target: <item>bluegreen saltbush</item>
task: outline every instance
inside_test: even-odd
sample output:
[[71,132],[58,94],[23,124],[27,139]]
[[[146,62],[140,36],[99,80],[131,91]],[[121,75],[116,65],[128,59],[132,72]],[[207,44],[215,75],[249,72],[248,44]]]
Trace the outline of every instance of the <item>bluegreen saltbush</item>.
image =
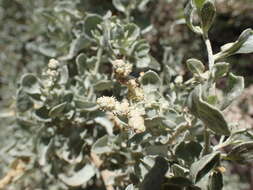
[[[223,112],[244,90],[244,78],[230,72],[230,65],[225,59],[233,54],[253,53],[253,29],[244,30],[236,41],[222,46],[220,52],[214,54],[208,33],[215,20],[216,8],[214,0],[189,0],[185,10],[185,22],[194,33],[202,38],[207,50],[208,61],[203,61],[193,58],[187,60],[185,64],[191,73],[191,78],[187,79],[178,73],[172,74],[173,67],[167,63],[160,64],[150,53],[150,46],[141,36],[147,31],[133,23],[131,14],[134,9],[143,10],[150,0],[135,1],[113,0],[114,7],[123,14],[119,18],[109,11],[105,15],[90,13],[83,15],[66,1],[62,1],[55,8],[58,24],[53,27],[52,19],[49,23],[53,34],[57,33],[57,27],[67,27],[62,32],[69,33],[69,22],[77,23],[72,30],[75,37],[67,54],[51,60],[41,74],[26,73],[21,79],[16,97],[17,117],[18,126],[27,130],[12,152],[16,158],[14,169],[18,175],[24,175],[11,188],[22,189],[37,180],[41,185],[39,189],[87,189],[95,186],[109,190],[118,189],[132,190],[136,189],[145,190],[219,190],[223,189],[223,176],[226,176],[226,168],[231,161],[243,163],[253,160],[253,133],[246,127],[227,122]],[[216,85],[221,79],[227,81],[224,89],[218,89]],[[53,18],[50,12],[45,12],[46,18]],[[11,178],[7,183],[12,182]]]

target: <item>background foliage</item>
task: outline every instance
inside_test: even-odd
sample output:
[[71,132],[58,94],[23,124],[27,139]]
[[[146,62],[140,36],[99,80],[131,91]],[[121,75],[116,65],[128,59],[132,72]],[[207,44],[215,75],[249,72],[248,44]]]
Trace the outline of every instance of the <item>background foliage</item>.
[[[162,140],[166,141],[166,130],[149,127],[150,134],[164,138],[158,142],[148,134],[144,134],[135,136],[127,130],[120,133],[121,129],[113,129],[114,124],[109,120],[105,112],[99,110],[95,102],[97,97],[114,95],[118,98],[122,98],[126,90],[126,86],[121,86],[115,81],[110,64],[113,59],[125,57],[134,64],[134,72],[130,74],[135,78],[139,77],[141,72],[153,70],[147,74],[147,82],[143,79],[143,85],[160,85],[154,73],[163,70],[166,74],[162,80],[163,84],[176,83],[181,80],[177,75],[183,75],[186,81],[191,75],[185,65],[186,60],[192,57],[201,59],[206,53],[200,38],[190,31],[183,22],[184,14],[183,9],[188,1],[159,0],[123,1],[123,7],[118,1],[90,0],[63,1],[57,0],[18,0],[12,1],[0,0],[0,47],[1,51],[0,56],[0,83],[1,127],[0,175],[3,179],[10,170],[20,171],[5,189],[101,189],[110,188],[112,183],[120,189],[124,189],[130,183],[137,184],[143,180],[146,173],[153,165],[154,159],[153,155],[165,155]],[[217,0],[217,16],[215,24],[210,33],[210,38],[213,43],[214,52],[218,52],[221,45],[236,40],[244,29],[252,27],[253,7],[252,1]],[[239,175],[250,171],[250,165],[240,166],[236,164],[226,166],[226,175],[229,179],[224,179],[224,189],[249,189],[253,182],[252,175]],[[244,96],[228,112],[231,118],[243,121],[252,127],[252,111],[250,107],[253,91],[249,87]],[[246,86],[250,87],[251,82],[253,54],[247,55],[237,55],[229,59],[232,71],[239,75],[245,76]],[[63,66],[54,68],[50,68],[47,64],[51,58],[57,58]],[[110,36],[113,41],[105,41],[110,27],[117,31],[118,36]],[[152,118],[152,109],[150,115],[150,126],[158,124],[160,118]],[[94,33],[90,33],[90,29],[95,29],[94,22],[99,23],[102,27]],[[180,124],[181,115],[176,115],[173,123]],[[174,91],[183,97],[179,84]],[[156,99],[156,94],[152,92],[149,100],[162,101]],[[38,96],[38,90],[42,85],[44,94]],[[219,84],[220,89],[225,85],[222,79]],[[101,62],[100,69],[96,67],[97,62]],[[171,98],[175,98],[176,94],[170,93]],[[184,151],[178,148],[183,158]],[[168,113],[171,118],[176,113]],[[180,107],[173,107],[174,110],[180,110]],[[27,98],[27,92],[33,99]],[[96,155],[92,155],[91,148]],[[141,155],[144,150],[146,156]],[[20,103],[16,108],[16,102]],[[183,172],[181,167],[178,171]],[[166,92],[166,88],[161,91]],[[98,159],[96,153],[100,155]],[[53,81],[52,85],[49,80]]]

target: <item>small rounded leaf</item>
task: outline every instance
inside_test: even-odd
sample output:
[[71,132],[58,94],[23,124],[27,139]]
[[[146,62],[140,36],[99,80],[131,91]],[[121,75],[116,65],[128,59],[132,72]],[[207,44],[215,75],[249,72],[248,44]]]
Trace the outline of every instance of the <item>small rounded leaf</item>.
[[40,92],[40,85],[39,80],[35,75],[31,74],[25,74],[21,79],[21,84],[22,88],[26,93],[31,94],[39,94]]
[[91,40],[93,38],[92,33],[93,30],[98,29],[98,26],[103,20],[101,16],[94,14],[90,14],[85,18],[84,25],[84,32],[87,38]]
[[206,0],[201,9],[201,13],[200,15],[202,23],[202,28],[205,34],[206,33],[207,33],[211,26],[212,26],[216,13],[216,8],[214,4],[214,1],[212,0]]
[[223,177],[221,173],[222,172],[216,171],[214,171],[214,172],[210,174],[208,182],[208,190],[222,190],[223,186]]
[[33,103],[29,96],[28,96],[26,92],[23,91],[23,89],[19,89],[17,93],[17,97],[16,102],[17,108],[20,112],[24,112],[28,110],[33,107]]
[[204,64],[200,61],[196,59],[188,59],[186,63],[187,63],[187,68],[194,74],[198,74],[198,75],[204,72],[205,68]]
[[67,102],[63,102],[65,103],[62,103],[52,108],[49,113],[49,116],[54,117],[61,116],[62,115],[65,108],[67,104]]
[[218,79],[222,77],[227,74],[227,73],[229,70],[229,63],[224,62],[220,62],[215,64],[213,70],[214,68],[214,75],[215,79]]
[[198,183],[197,182],[214,168],[220,160],[220,154],[219,152],[216,152],[209,154],[203,157],[199,160],[198,161],[193,163],[190,169],[190,174],[194,182],[194,183]]

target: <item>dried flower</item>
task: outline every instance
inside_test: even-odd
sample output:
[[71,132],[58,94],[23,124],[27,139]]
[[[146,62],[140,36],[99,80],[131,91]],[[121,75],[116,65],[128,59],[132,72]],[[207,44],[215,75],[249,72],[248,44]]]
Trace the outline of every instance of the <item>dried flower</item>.
[[102,109],[109,111],[115,111],[116,107],[117,102],[118,103],[116,99],[114,97],[110,97],[105,96],[101,97],[97,99],[97,103],[100,107]]
[[132,71],[132,69],[133,65],[129,63],[124,62],[122,59],[116,59],[118,60],[114,60],[112,63],[114,70],[115,68],[115,73],[121,77],[126,78]]
[[59,60],[54,59],[50,59],[48,64],[48,68],[52,70],[56,70],[59,66],[60,65],[58,61]]

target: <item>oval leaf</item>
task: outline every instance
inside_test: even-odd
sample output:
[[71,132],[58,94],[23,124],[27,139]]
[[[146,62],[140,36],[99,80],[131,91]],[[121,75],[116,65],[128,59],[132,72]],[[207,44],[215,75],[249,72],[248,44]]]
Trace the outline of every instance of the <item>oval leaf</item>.
[[203,157],[199,160],[197,162],[193,163],[190,169],[190,174],[194,182],[195,183],[196,183],[210,171],[213,169],[220,160],[220,154],[219,152],[215,152],[211,154],[209,154]]
[[74,173],[76,174],[72,175],[74,176],[68,177],[63,174],[59,174],[59,179],[63,181],[66,184],[70,186],[75,187],[80,186],[88,182],[95,174],[95,168],[91,165],[87,165],[80,170]]
[[29,94],[39,94],[40,92],[40,87],[39,80],[35,75],[31,74],[25,74],[21,79],[21,85],[24,91]]
[[151,71],[146,72],[141,78],[141,82],[144,87],[147,87],[155,89],[160,88],[158,87],[162,84],[161,83],[160,79],[157,73],[153,71],[149,70]]
[[202,28],[205,34],[207,34],[208,31],[212,25],[216,14],[216,8],[214,4],[214,1],[212,0],[206,0],[201,9],[201,14],[200,12],[202,23]]
[[98,29],[98,26],[103,20],[101,16],[94,14],[90,14],[85,18],[84,25],[84,32],[87,38],[91,40],[93,39],[92,32],[93,30]]
[[54,107],[49,111],[49,115],[50,117],[54,117],[61,116],[66,106],[67,102],[63,102],[65,103],[62,103]]
[[228,86],[225,90],[225,93],[222,105],[221,104],[221,109],[223,110],[229,106],[238,96],[240,96],[244,88],[244,78],[239,76],[236,76],[231,73],[230,73],[228,77]]
[[204,64],[200,61],[196,59],[188,59],[186,63],[187,63],[187,68],[194,74],[198,74],[198,75],[204,72],[205,68]]
[[91,150],[93,150],[91,151],[97,154],[100,154],[107,153],[112,151],[110,147],[108,145],[109,140],[109,136],[107,135],[106,135],[102,137],[96,141],[94,145],[93,145]]
[[213,172],[212,174],[210,174],[208,182],[208,190],[222,190],[223,188],[223,177],[221,173],[217,171]]
[[228,125],[224,118],[223,114],[219,110],[202,99],[202,86],[200,85],[195,88],[195,89],[190,95],[188,99],[188,105],[190,110],[192,114],[199,118],[206,126],[217,134],[228,136],[230,135],[230,131],[228,127]]

